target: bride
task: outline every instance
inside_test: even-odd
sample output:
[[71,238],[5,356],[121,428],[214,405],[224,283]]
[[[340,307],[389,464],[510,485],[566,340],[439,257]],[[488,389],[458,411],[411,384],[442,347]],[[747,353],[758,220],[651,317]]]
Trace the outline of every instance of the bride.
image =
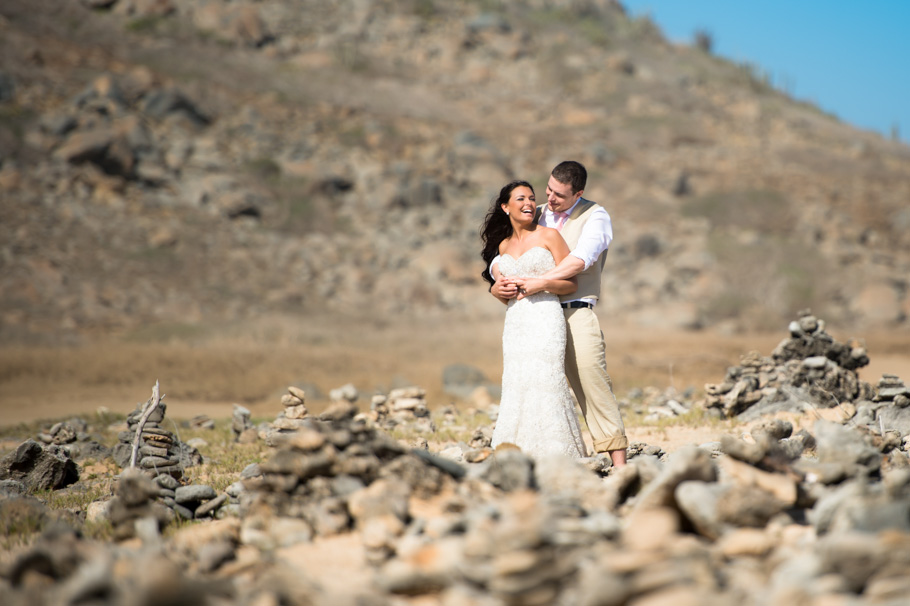
[[[518,286],[519,297],[508,300],[503,333],[503,371],[500,410],[493,434],[492,445],[512,443],[532,457],[560,454],[576,457],[586,456],[578,419],[565,375],[564,360],[566,345],[565,319],[557,295],[573,293],[578,287],[574,280],[544,280],[540,277],[569,254],[569,247],[556,229],[538,226],[536,200],[533,188],[527,181],[513,181],[502,188],[487,214],[482,230],[483,249],[482,255],[487,267],[481,276],[492,285],[499,276]],[[542,288],[536,295],[522,296],[525,288],[533,284]],[[491,265],[498,256],[498,263]]]

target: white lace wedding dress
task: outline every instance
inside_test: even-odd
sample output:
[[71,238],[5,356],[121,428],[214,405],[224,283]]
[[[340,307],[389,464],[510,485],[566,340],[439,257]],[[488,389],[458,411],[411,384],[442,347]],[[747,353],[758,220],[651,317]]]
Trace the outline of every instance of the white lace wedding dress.
[[[506,314],[503,333],[503,371],[500,407],[492,438],[493,447],[503,443],[514,443],[525,453],[533,457],[561,454],[576,457],[586,456],[579,423],[564,370],[566,331],[564,315],[557,296],[546,291],[518,300],[510,300]],[[501,256],[498,265],[502,276],[538,277],[556,266],[551,252],[544,247],[533,247],[516,259],[507,254]]]

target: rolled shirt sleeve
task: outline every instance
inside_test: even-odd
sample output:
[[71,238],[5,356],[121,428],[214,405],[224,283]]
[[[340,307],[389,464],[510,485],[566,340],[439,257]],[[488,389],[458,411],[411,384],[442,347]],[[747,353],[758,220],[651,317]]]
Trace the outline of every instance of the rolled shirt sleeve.
[[499,261],[501,257],[501,255],[497,255],[490,263],[488,269],[491,276],[493,275],[493,268]]
[[[602,253],[608,249],[613,237],[612,221],[608,212],[601,207],[597,207],[591,213],[590,217],[583,227],[582,232],[575,247],[569,254],[583,260],[586,270],[595,263]],[[498,261],[498,257],[494,262]]]

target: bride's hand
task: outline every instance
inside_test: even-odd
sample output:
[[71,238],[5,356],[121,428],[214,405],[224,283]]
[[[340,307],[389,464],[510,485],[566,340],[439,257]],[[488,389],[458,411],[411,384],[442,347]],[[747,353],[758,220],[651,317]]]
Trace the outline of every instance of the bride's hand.
[[512,278],[499,278],[494,284],[491,289],[491,291],[495,296],[501,300],[505,300],[515,298],[519,293],[516,283]]

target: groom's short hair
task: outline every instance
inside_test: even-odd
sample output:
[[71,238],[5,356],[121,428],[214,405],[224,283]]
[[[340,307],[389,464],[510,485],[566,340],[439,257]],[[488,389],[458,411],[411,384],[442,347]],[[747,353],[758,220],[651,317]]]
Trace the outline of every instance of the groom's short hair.
[[555,166],[550,175],[561,183],[570,185],[574,193],[581,191],[585,188],[586,184],[587,174],[585,167],[580,163],[576,161],[564,161]]

